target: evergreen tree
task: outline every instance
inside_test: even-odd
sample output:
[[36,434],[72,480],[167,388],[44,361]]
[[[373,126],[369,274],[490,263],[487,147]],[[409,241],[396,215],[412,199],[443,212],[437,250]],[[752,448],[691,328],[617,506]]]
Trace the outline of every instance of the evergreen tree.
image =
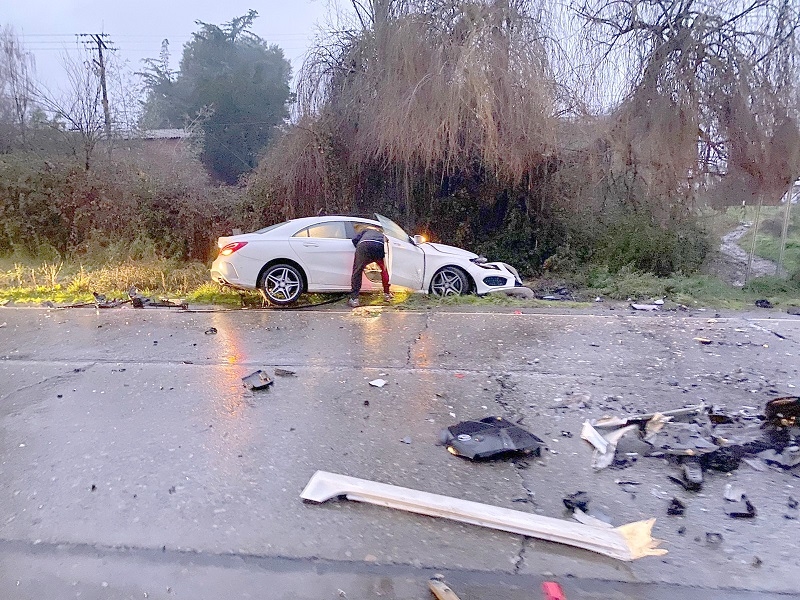
[[228,183],[235,183],[242,174],[250,171],[257,165],[260,152],[269,142],[276,127],[288,118],[288,104],[293,99],[289,87],[291,65],[277,45],[271,45],[248,30],[258,13],[253,10],[220,26],[197,21],[200,28],[184,47],[179,73],[170,72],[167,47],[163,46],[159,60],[148,59],[143,75],[148,92],[142,128],[182,127],[188,123],[198,123],[202,140],[201,160],[214,177]]

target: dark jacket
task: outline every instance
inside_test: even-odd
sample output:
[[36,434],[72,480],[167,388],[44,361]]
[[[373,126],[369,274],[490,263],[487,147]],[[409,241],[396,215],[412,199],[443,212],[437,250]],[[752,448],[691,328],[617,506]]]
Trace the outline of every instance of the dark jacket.
[[353,245],[357,247],[360,244],[379,244],[382,250],[384,243],[384,235],[380,232],[374,229],[369,228],[365,228],[352,239]]

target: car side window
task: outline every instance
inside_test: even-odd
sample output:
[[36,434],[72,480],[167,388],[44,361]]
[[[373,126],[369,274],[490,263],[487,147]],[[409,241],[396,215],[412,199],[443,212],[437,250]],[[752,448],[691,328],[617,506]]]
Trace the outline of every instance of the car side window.
[[304,228],[298,232],[293,235],[292,237],[309,237],[308,230],[308,228]]
[[348,239],[344,222],[328,222],[310,226],[308,229],[308,236],[314,238],[323,238]]
[[381,231],[379,227],[368,223],[352,222],[352,226],[355,234],[358,234],[367,229],[371,229],[377,231]]

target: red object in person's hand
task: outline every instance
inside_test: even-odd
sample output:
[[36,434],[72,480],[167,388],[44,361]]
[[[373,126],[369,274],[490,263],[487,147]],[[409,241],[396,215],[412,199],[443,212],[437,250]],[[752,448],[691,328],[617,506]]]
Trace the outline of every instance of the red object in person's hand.
[[542,592],[543,590],[545,600],[566,600],[566,598],[561,587],[558,583],[552,582],[542,582]]

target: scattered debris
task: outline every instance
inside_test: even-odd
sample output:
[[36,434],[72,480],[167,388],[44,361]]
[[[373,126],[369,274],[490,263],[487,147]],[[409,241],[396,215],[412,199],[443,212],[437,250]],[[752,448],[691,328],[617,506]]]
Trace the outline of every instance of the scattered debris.
[[760,567],[763,563],[762,558],[761,560],[758,556],[754,556],[752,561],[751,564],[753,567]]
[[742,489],[733,487],[731,484],[726,484],[724,491],[724,498],[731,502],[740,502],[745,495],[745,493]]
[[797,500],[790,496],[789,496],[787,504],[788,507],[792,509],[798,509],[799,504]]
[[723,539],[722,534],[714,532],[706,532],[706,543],[714,545],[722,543]]
[[473,524],[582,548],[620,560],[629,561],[648,556],[660,556],[667,553],[666,549],[658,548],[660,541],[652,539],[651,532],[656,519],[635,522],[612,528],[605,528],[573,522],[401,487],[320,471],[316,471],[301,494],[301,499],[312,502],[324,502],[333,498],[345,497],[349,500],[364,502],[401,510]]
[[273,384],[273,381],[265,371],[259,369],[253,373],[242,378],[243,385],[250,390],[258,390],[263,389],[272,384]]
[[761,308],[769,309],[773,308],[773,305],[769,300],[765,299],[759,299],[755,301],[755,306]]
[[94,305],[97,308],[103,309],[112,308],[117,308],[123,305],[131,302],[131,299],[125,300],[114,298],[109,300],[106,296],[93,291],[92,293],[95,300]]
[[173,308],[188,309],[188,305],[184,299],[175,299],[171,300],[167,299],[155,299],[146,297],[140,294],[135,286],[132,286],[128,291],[129,298],[134,308],[143,308],[147,307],[160,308]]
[[382,379],[376,379],[369,382],[369,385],[380,388],[384,387],[386,385],[387,381]]
[[800,307],[797,307],[793,306],[788,308],[787,309],[787,313],[791,315],[800,316]]
[[477,421],[464,421],[443,430],[440,434],[440,440],[451,454],[472,459],[496,458],[512,454],[539,455],[544,444],[543,440],[522,428],[518,424],[508,421],[501,417],[490,416]]
[[758,459],[754,458],[748,458],[744,457],[740,460],[755,470],[761,472],[765,471],[766,467],[762,461]]
[[774,426],[779,427],[793,427],[800,416],[800,397],[794,396],[788,396],[770,400],[765,407],[765,417],[767,421]]
[[205,335],[214,335],[218,333],[218,331],[215,327],[211,327],[204,331]]
[[399,441],[405,444],[410,445],[412,444],[412,438],[410,437],[405,437]]
[[696,491],[701,489],[703,481],[703,477],[702,468],[699,461],[696,457],[693,456],[687,457],[682,461],[682,474],[685,484],[684,486],[687,490]]
[[563,503],[567,509],[573,511],[576,509],[587,512],[590,499],[587,493],[583,491],[578,491],[563,498]]
[[446,582],[442,574],[435,574],[428,582],[429,589],[438,600],[460,600],[458,596],[452,590]]
[[573,511],[572,516],[577,521],[584,524],[607,529],[614,529],[612,524],[597,517],[591,515],[576,507]]
[[762,459],[767,463],[776,465],[786,469],[792,468],[800,464],[800,446],[795,445],[784,448],[782,452],[778,452],[774,449],[768,449],[758,453],[758,457]]
[[699,343],[704,345],[708,345],[712,343],[712,340],[707,338],[701,337],[696,337],[692,340],[699,342]]
[[[725,512],[732,518],[754,518],[756,514],[756,510],[752,503],[748,500],[746,496],[743,496],[741,500],[735,503],[726,503]],[[729,505],[733,504],[733,506]]]
[[277,376],[283,377],[287,377],[296,376],[296,372],[291,370],[276,367],[274,370],[274,374]]
[[641,304],[631,303],[630,306],[632,309],[640,311],[655,311],[660,309],[659,305],[655,304]]
[[684,515],[686,507],[682,501],[673,496],[667,509],[667,514],[671,516],[680,516]]
[[542,583],[542,591],[544,596],[544,600],[566,600],[566,597],[560,585],[555,582],[546,581]]

